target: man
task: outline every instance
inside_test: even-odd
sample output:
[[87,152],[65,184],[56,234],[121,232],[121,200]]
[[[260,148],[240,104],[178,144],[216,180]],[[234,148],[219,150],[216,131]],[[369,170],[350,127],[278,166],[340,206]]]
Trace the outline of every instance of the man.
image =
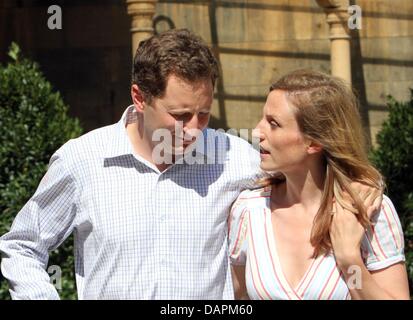
[[207,129],[213,98],[213,87],[218,74],[218,65],[210,50],[201,40],[185,30],[173,30],[151,38],[141,43],[134,58],[131,93],[133,105],[128,107],[118,123],[92,131],[63,145],[51,158],[49,167],[36,192],[18,214],[9,233],[1,237],[0,248],[3,255],[2,273],[9,282],[12,299],[55,299],[59,297],[45,270],[48,260],[48,252],[56,248],[73,232],[75,240],[75,267],[78,298],[83,299],[233,299],[233,294],[227,248],[227,230],[226,223],[229,207],[243,189],[250,188],[259,177],[259,155],[247,142],[239,138]]

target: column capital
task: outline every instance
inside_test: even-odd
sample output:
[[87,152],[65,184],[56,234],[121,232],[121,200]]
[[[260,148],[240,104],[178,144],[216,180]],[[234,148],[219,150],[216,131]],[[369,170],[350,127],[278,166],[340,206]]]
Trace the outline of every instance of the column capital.
[[350,32],[348,25],[348,21],[350,17],[349,13],[348,13],[347,9],[341,7],[339,8],[329,8],[325,10],[327,16],[326,20],[330,27],[330,34],[329,39],[351,39]]
[[317,4],[321,7],[326,9],[329,8],[336,8],[348,6],[348,0],[316,0]]
[[134,16],[138,15],[154,14],[157,1],[158,0],[126,0],[127,8],[127,13],[130,15]]
[[349,18],[350,16],[348,12],[349,0],[316,0],[319,6],[323,8],[326,15],[326,21],[329,26],[329,38],[331,42],[331,71],[333,75],[344,79],[347,83],[351,84],[351,63],[350,40],[351,39],[350,32],[348,25]]
[[132,18],[131,24],[132,42],[132,54],[134,55],[138,46],[139,42],[151,36],[154,32],[152,20],[155,13],[156,9],[157,0],[126,0],[127,8],[127,12]]

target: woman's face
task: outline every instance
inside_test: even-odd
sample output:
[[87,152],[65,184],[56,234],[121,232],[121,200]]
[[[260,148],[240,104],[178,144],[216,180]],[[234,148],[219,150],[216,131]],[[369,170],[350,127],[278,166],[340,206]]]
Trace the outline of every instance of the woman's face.
[[285,92],[280,90],[274,90],[269,93],[263,109],[263,117],[256,127],[255,134],[260,136],[260,141],[261,168],[266,171],[273,172],[281,172],[286,173],[292,170],[302,167],[308,157],[307,151],[309,144],[300,131],[294,113],[294,106],[287,100]]

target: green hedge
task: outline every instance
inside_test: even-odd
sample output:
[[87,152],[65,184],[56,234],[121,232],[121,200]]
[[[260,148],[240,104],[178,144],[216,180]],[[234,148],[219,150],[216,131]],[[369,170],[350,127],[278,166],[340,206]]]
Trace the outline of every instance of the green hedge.
[[[37,64],[21,57],[19,47],[13,43],[9,52],[11,60],[6,66],[0,65],[0,214],[0,234],[5,234],[9,230],[15,216],[27,201],[34,193],[42,177],[47,169],[47,165],[52,154],[65,142],[80,135],[82,131],[77,119],[73,119],[68,116],[68,108],[64,103],[59,93],[54,91],[51,85],[43,76]],[[51,253],[49,265],[59,265],[62,270],[62,289],[59,294],[65,299],[76,299],[76,293],[74,280],[73,239],[70,238],[58,249]],[[0,299],[9,299],[8,286],[6,281],[2,278],[0,289]]]
[[405,237],[405,246],[406,262],[409,278],[411,293],[413,288],[413,90],[411,89],[411,94],[410,101],[404,102],[399,102],[389,95],[388,99],[389,115],[387,120],[383,124],[381,131],[377,134],[377,147],[371,152],[371,159],[384,176],[387,187],[386,192],[393,202],[397,210],[402,223]]

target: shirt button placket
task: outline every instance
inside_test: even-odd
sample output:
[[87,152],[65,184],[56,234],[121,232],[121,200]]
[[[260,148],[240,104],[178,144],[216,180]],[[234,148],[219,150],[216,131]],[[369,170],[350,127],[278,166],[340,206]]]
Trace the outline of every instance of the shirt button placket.
[[167,189],[167,180],[164,179],[164,175],[161,174],[158,179],[156,190],[158,197],[154,197],[157,199],[157,212],[155,212],[159,217],[159,227],[160,237],[159,241],[160,249],[159,247],[160,256],[159,256],[161,275],[160,274],[161,281],[160,286],[161,290],[160,294],[164,297],[170,297],[171,292],[170,283],[172,279],[170,279],[170,262],[168,259],[170,242],[170,238],[168,224],[168,218],[167,211],[169,200],[170,193]]

